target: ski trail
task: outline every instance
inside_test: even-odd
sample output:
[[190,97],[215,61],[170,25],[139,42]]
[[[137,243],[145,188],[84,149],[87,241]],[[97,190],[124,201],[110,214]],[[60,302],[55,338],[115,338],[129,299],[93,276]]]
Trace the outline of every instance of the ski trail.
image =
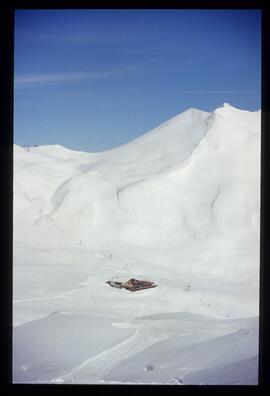
[[156,333],[152,331],[152,329],[145,327],[140,322],[135,332],[131,337],[117,345],[87,360],[80,365],[59,376],[60,380],[66,383],[95,383],[100,380],[101,380],[116,366],[124,360],[133,355],[134,355],[155,343],[170,336],[168,333]]
[[28,302],[43,301],[53,299],[60,299],[83,290],[84,289],[88,288],[88,286],[83,287],[70,290],[59,295],[43,297],[31,298],[27,299],[13,300],[13,304],[18,304]]

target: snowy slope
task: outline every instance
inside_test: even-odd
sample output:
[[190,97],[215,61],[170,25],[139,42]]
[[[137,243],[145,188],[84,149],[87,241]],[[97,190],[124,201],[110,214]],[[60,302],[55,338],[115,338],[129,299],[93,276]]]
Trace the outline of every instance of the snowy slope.
[[[57,379],[63,383],[178,383],[190,384],[209,383],[225,383],[222,373],[231,370],[231,374],[224,379],[229,383],[248,384],[251,378],[256,382],[257,373],[258,325],[257,318],[241,319],[236,326],[233,320],[222,320],[190,313],[143,316],[123,325],[106,318],[55,314],[42,319],[15,328],[14,345],[15,349],[14,360],[14,373],[16,382],[50,382]],[[251,363],[253,368],[250,373],[245,370],[246,362]],[[98,339],[95,333],[98,328]]]
[[[106,334],[104,323],[120,323],[117,338],[109,331],[113,341],[110,347],[104,341],[104,351],[94,350],[88,354],[82,353],[67,365],[66,382],[76,377],[79,382],[112,381],[157,381],[159,376],[169,381],[176,376],[180,366],[150,375],[130,375],[132,370],[123,376],[117,367],[138,353],[149,354],[161,347],[168,350],[172,336],[163,319],[159,331],[155,332],[149,322],[139,326],[135,319],[143,316],[186,312],[190,315],[199,314],[217,320],[258,316],[260,179],[260,111],[254,112],[243,111],[226,104],[210,113],[191,108],[135,140],[118,148],[100,153],[88,153],[72,151],[60,146],[30,147],[29,151],[14,145],[14,310],[15,380],[20,382],[46,380],[62,373],[58,363],[49,372],[39,360],[36,348],[21,348],[40,322],[44,330],[55,319],[60,330],[67,319],[72,327],[82,317]],[[109,279],[124,280],[131,278],[148,278],[158,283],[157,288],[135,293],[111,288],[104,283]],[[256,378],[256,331],[249,342],[253,347],[252,353],[243,355],[239,361],[228,358],[225,378],[230,377],[231,364],[237,364],[239,375],[238,381],[244,380],[245,364],[253,368],[252,379]],[[222,365],[213,366],[216,356],[210,354],[207,365],[194,366],[187,376],[192,381],[209,382],[215,366],[217,376],[222,383]],[[228,334],[230,345],[239,344],[240,332],[233,336],[235,330],[226,324],[226,331],[216,322],[213,330],[206,332],[206,339],[218,337],[220,348],[228,343],[222,337]],[[103,367],[107,349],[107,370],[89,376],[91,365]],[[54,348],[50,349],[46,360],[59,361]],[[179,352],[183,345],[182,329],[177,321],[176,332],[180,336]],[[54,310],[62,313],[53,319],[50,315]],[[44,339],[41,344],[53,344],[53,340]],[[119,362],[113,358],[114,352],[119,354]],[[115,376],[107,374],[115,367]],[[119,342],[122,333],[128,338]],[[63,337],[61,346],[70,340]],[[191,330],[192,344],[195,337]],[[193,348],[188,355],[193,356]]]

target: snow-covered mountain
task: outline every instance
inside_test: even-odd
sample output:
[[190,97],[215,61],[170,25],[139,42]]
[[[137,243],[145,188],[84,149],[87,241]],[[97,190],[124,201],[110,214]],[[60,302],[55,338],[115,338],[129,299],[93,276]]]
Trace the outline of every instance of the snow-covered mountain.
[[[99,153],[75,152],[58,145],[33,147],[28,150],[14,145],[14,291],[14,380],[18,382],[46,380],[86,383],[108,381],[158,382],[175,383],[174,378],[182,378],[178,382],[205,383],[216,375],[219,384],[232,373],[232,383],[256,381],[257,336],[244,321],[240,327],[235,327],[233,319],[257,316],[259,303],[260,143],[260,112],[243,111],[226,104],[211,113],[191,108],[144,135],[115,149]],[[110,279],[127,281],[130,277],[148,279],[158,283],[158,287],[137,293],[110,288],[105,282]],[[189,356],[189,369],[183,370],[184,363],[175,352],[171,359],[157,359],[158,348],[166,354],[173,342],[180,355]],[[229,350],[225,370],[216,345]],[[208,344],[217,351],[203,360],[202,353]],[[71,349],[64,359],[61,344]],[[87,337],[88,328],[93,328],[93,341]],[[243,346],[243,353],[235,353],[236,344]],[[78,339],[78,351],[74,344],[70,347],[70,339]],[[160,361],[159,366],[147,361],[148,357]],[[45,364],[40,358],[42,349],[46,354]],[[25,341],[34,337],[35,347]],[[153,368],[140,371],[142,364]],[[252,368],[247,380],[247,366]],[[232,364],[237,364],[237,370],[231,370]],[[103,341],[96,342],[97,333]],[[208,328],[203,327],[207,317]],[[253,318],[253,329],[257,321]],[[152,319],[144,319],[148,314]]]

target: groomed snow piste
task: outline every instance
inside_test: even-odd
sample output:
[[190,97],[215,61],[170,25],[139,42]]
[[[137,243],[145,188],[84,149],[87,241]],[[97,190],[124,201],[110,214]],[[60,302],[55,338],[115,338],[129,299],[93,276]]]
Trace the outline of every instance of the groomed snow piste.
[[[17,383],[106,383],[187,384],[257,384],[258,377],[259,248],[260,234],[260,112],[243,111],[225,104],[211,113],[189,109],[146,134],[118,148],[99,153],[73,151],[58,145],[24,148],[14,145],[14,200],[13,327],[13,381]],[[131,278],[147,279],[158,284],[156,288],[133,293],[126,290],[112,288],[105,283],[109,280],[124,281]]]

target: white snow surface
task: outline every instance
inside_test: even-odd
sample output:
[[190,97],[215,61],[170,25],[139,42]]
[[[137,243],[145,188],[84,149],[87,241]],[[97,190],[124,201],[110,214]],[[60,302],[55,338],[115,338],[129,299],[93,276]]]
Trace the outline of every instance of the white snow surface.
[[[13,324],[13,381],[17,383],[173,384],[256,384],[258,380],[259,247],[260,237],[260,132],[261,112],[244,111],[225,104],[211,113],[189,109],[146,134],[120,147],[100,153],[89,153],[70,150],[59,145],[31,147],[27,149],[14,145]],[[109,280],[127,280],[133,277],[157,282],[156,288],[133,293],[126,290],[112,288],[105,283]]]

